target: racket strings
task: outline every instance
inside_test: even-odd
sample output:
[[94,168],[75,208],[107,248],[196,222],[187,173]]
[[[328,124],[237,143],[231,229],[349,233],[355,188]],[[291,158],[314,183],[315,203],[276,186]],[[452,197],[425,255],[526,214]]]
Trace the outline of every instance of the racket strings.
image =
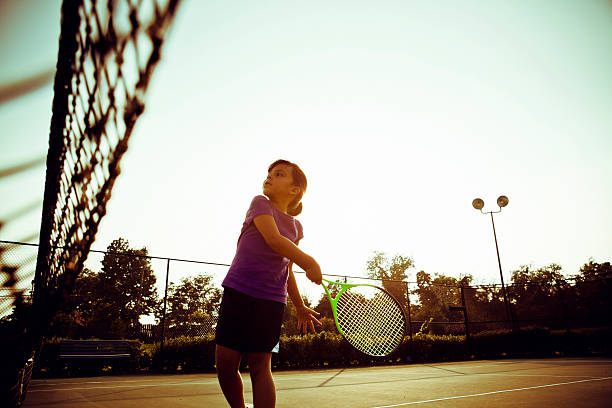
[[338,322],[348,341],[359,350],[374,356],[382,356],[391,353],[401,342],[404,336],[405,320],[402,310],[395,300],[385,292],[377,288],[371,287],[356,287],[343,292],[337,303]]
[[403,325],[401,321],[401,316],[391,311],[397,307],[394,303],[392,309],[388,308],[389,304],[382,304],[379,302],[371,302],[369,308],[363,301],[357,300],[348,303],[346,311],[351,311],[353,318],[345,317],[344,330],[348,340],[352,342],[358,348],[372,355],[386,355],[395,349],[403,337]]

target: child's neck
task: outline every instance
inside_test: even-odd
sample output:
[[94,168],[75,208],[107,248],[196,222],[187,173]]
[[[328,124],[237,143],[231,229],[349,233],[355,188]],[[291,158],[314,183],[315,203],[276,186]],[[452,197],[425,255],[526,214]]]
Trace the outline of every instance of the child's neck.
[[276,198],[272,197],[268,197],[273,206],[283,213],[287,214],[288,205],[289,203],[289,199],[285,200],[280,200]]

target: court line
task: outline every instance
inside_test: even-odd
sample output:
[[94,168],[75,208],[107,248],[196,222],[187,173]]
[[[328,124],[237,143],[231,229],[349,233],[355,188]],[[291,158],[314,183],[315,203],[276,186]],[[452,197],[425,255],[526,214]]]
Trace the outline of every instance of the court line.
[[[159,381],[159,379],[153,378],[130,380],[114,380],[109,378],[102,381],[82,381],[69,383],[47,382],[50,380],[35,380],[30,384],[30,388],[28,392],[43,392],[62,391],[119,388],[135,388],[142,387],[190,385],[212,385],[218,383],[216,379],[193,381],[187,381],[179,383],[173,382],[164,382],[149,384],[143,384],[143,382],[150,382]],[[591,376],[571,375],[564,376],[560,375],[539,374],[518,374],[496,373],[462,373],[467,376],[478,375],[507,376],[543,377],[576,378],[585,377],[595,380],[599,378]],[[342,378],[353,377],[361,377],[363,372],[350,367],[349,369],[343,369]],[[392,367],[387,367],[375,370],[377,375],[382,372],[395,371],[401,371],[407,367],[417,368],[420,365],[412,365],[410,366]],[[514,364],[517,362],[496,362],[491,364],[472,366],[469,364],[460,364],[461,368],[489,367],[504,364]],[[286,372],[279,372],[275,377],[275,381],[293,381],[292,373]],[[329,379],[328,375],[316,373],[308,378],[312,380],[319,378]],[[60,385],[67,386],[71,388],[35,389],[45,387]],[[91,386],[73,387],[82,384],[99,384],[101,385]],[[440,368],[432,365],[422,365],[422,367],[435,368]],[[137,383],[133,385],[119,385],[116,383]],[[591,360],[573,360],[577,361],[591,362]],[[290,378],[283,378],[286,374],[290,374]],[[607,360],[604,362],[612,362],[612,360]],[[101,384],[109,384],[106,387]]]
[[159,379],[149,379],[127,380],[113,380],[110,378],[103,381],[92,381],[56,382],[45,382],[44,380],[36,379],[31,382],[30,387],[35,386],[55,386],[59,385],[64,386],[72,385],[89,384],[100,384],[123,383],[139,383],[146,382],[159,381]]
[[594,379],[601,378],[596,376],[590,375],[563,375],[541,374],[516,374],[494,373],[477,373],[475,374],[466,374],[469,375],[480,375],[487,376],[485,375],[497,376],[520,377],[541,377],[562,378],[581,378]]
[[528,387],[516,388],[517,389],[501,390],[474,394],[440,398],[402,403],[382,406],[370,407],[373,408],[386,408],[399,407],[403,406],[421,404],[425,403],[467,398],[497,394],[511,392],[558,386],[565,385],[596,381],[603,381],[612,379],[612,377],[604,377],[600,378],[597,378],[581,380],[559,383]]
[[[520,363],[523,361],[502,361],[498,362],[492,362],[489,364],[481,364],[474,362],[479,365],[473,365],[468,362],[457,364],[450,363],[433,365],[427,364],[422,364],[400,365],[392,367],[376,367],[376,373],[380,373],[390,371],[400,371],[409,368],[427,367],[434,368],[442,368],[439,366],[450,365],[459,368],[478,368]],[[30,387],[54,386],[61,385],[94,384],[127,383],[138,383],[156,381],[160,380],[155,378],[131,380],[125,380],[106,378],[102,381],[77,381],[66,383],[60,383],[55,379],[36,379],[31,382]],[[362,376],[361,369],[364,367],[351,367],[344,368],[343,377],[350,376]],[[286,375],[292,375],[293,373],[289,371],[278,371],[273,373],[275,374],[275,381]],[[318,373],[311,378],[328,378],[328,375]],[[591,360],[572,360],[570,361],[591,362]],[[473,373],[461,373],[468,375],[473,375]],[[580,377],[578,376],[567,376],[570,377]],[[612,363],[611,360],[606,361]]]
[[196,385],[205,385],[218,384],[218,380],[213,380],[215,381],[197,382],[166,383],[148,384],[122,385],[106,386],[79,387],[67,388],[40,389],[38,390],[30,389],[27,393],[46,392],[64,391],[81,390],[104,389],[129,388],[157,387],[166,386],[173,386]]

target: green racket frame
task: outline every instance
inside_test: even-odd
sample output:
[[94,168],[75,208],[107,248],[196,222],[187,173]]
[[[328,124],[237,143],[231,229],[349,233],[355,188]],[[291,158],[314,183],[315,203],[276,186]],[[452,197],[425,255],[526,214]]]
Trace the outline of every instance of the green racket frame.
[[[337,282],[329,280],[322,278],[322,281],[329,284],[339,285],[341,288],[335,297],[332,296],[326,284],[322,285],[329,299],[333,314],[335,324],[339,332],[346,340],[346,336],[340,325],[338,321],[337,312],[337,304],[340,297],[342,293],[349,289],[353,287],[362,286],[366,286],[373,287],[382,291],[386,293],[393,299],[394,299],[398,306],[404,316],[404,335],[406,331],[406,319],[404,310],[400,303],[387,291],[379,286],[368,284],[353,284]],[[352,347],[361,352],[364,352],[354,346],[351,342],[347,341]],[[400,346],[398,345],[395,349],[388,354],[392,354]]]
[[323,281],[329,284],[333,284],[341,286],[341,288],[335,298],[331,294],[328,289],[327,285],[322,285],[330,301],[331,306],[335,323],[338,330],[341,335],[345,336],[345,334],[340,326],[338,322],[337,315],[337,303],[341,294],[347,290],[353,287],[360,286],[370,286],[379,289],[382,289],[374,285],[366,284],[353,284],[343,283],[332,281],[322,278]]

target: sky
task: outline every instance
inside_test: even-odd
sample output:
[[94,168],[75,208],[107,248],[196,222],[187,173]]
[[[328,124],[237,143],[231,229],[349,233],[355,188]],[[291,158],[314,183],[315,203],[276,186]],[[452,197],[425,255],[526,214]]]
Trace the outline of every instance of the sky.
[[[147,96],[147,106],[134,131],[93,249],[104,250],[113,239],[125,237],[133,247],[147,247],[151,255],[225,263],[231,263],[244,216],[252,197],[260,193],[268,165],[280,157],[298,163],[309,179],[301,216],[305,236],[299,247],[316,258],[325,274],[365,276],[366,263],[374,251],[411,256],[415,264],[407,279],[413,281],[418,270],[458,277],[471,273],[475,283],[499,283],[499,273],[490,217],[473,209],[470,202],[478,196],[485,201],[484,211],[498,210],[496,198],[503,193],[510,203],[494,218],[504,279],[523,265],[561,264],[566,275],[574,275],[591,257],[597,262],[612,261],[612,159],[612,4],[608,1],[461,1],[392,1],[232,2],[183,0],[167,39]],[[0,60],[0,85],[53,68],[57,53],[59,6],[44,0],[0,4],[4,19],[0,25]],[[46,154],[53,86],[49,85],[0,105],[1,168]],[[0,217],[33,200],[42,202],[45,168],[37,168],[15,181],[2,180],[0,194],[10,198],[0,205]],[[39,227],[40,217],[35,213],[0,230],[0,239],[21,240]],[[173,263],[171,281],[198,272],[210,272],[222,280],[224,269]],[[153,262],[160,283],[164,282],[165,264]],[[316,293],[314,285],[301,281],[303,293]],[[87,263],[95,269],[99,260],[93,255]]]

